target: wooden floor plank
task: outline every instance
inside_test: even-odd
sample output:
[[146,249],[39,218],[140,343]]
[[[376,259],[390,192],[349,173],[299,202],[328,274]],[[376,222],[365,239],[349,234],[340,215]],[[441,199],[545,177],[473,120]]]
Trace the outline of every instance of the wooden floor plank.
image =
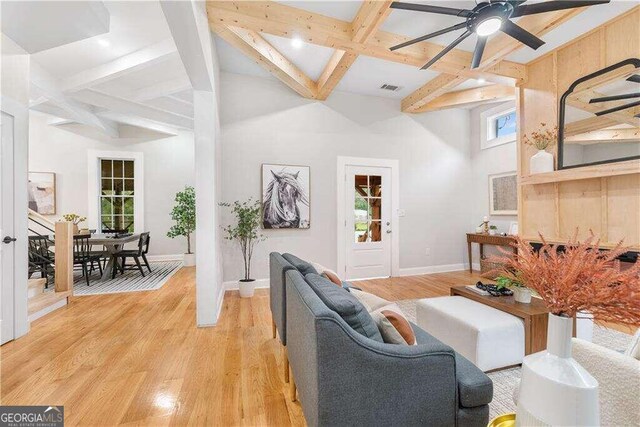
[[[35,321],[29,334],[0,348],[0,404],[65,405],[66,425],[123,425],[132,426],[155,425],[305,425],[300,403],[291,401],[288,396],[288,385],[284,383],[282,349],[278,339],[271,339],[271,318],[268,289],[259,289],[251,300],[240,298],[237,291],[226,293],[218,326],[210,328],[195,328],[195,268],[182,268],[160,290],[108,295],[73,297],[68,305]],[[465,271],[430,275],[356,282],[357,286],[390,300],[408,299],[447,295],[451,286],[476,282],[480,276]]]

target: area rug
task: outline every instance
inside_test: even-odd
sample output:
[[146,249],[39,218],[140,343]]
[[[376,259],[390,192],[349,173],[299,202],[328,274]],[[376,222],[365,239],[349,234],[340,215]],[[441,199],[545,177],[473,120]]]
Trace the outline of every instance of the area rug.
[[118,274],[115,279],[108,280],[103,282],[99,280],[98,272],[95,270],[91,277],[90,286],[87,286],[86,282],[80,271],[74,271],[74,296],[80,296],[108,294],[156,290],[162,287],[175,272],[180,268],[182,263],[179,261],[168,261],[166,262],[151,262],[151,274],[145,267],[145,277],[143,277],[138,270],[127,270],[122,274]]
[[[520,367],[516,367],[493,372],[486,374],[492,379],[494,386],[494,396],[490,405],[490,419],[505,413],[515,412],[516,407],[513,401],[513,394],[516,387],[518,386],[520,377]],[[594,329],[593,340],[594,343],[619,352],[624,352],[630,342],[632,337],[627,334],[610,329],[595,325]],[[408,319],[415,324],[416,318],[416,300],[402,300],[396,302]]]

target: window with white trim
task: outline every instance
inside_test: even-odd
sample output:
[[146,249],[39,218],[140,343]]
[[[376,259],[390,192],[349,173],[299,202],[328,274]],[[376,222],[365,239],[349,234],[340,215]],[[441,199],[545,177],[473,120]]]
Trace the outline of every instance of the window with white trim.
[[515,108],[511,106],[500,105],[482,112],[480,116],[481,134],[481,150],[516,141],[517,121],[517,113]]
[[102,158],[99,165],[100,169],[100,187],[99,198],[100,232],[134,232],[135,226],[135,160],[111,159]]

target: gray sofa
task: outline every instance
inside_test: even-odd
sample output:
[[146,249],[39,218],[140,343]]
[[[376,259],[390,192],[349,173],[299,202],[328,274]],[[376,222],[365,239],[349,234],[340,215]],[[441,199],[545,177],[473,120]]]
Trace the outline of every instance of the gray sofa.
[[272,254],[272,276],[279,274],[284,275],[284,287],[274,293],[285,297],[274,306],[284,309],[285,336],[289,361],[306,421],[310,426],[359,425],[487,426],[489,413],[488,403],[492,400],[493,388],[491,380],[480,370],[450,348],[414,325],[418,346],[387,344],[366,337],[352,328],[335,312],[326,305],[297,269],[283,258]]

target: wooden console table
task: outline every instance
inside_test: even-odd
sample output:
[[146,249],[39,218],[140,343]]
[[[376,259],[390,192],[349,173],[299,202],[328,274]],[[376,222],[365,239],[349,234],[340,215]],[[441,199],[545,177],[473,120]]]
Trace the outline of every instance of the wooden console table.
[[[481,233],[467,233],[467,238],[469,262],[469,271],[472,272],[472,243],[478,243],[480,248],[480,258],[484,259],[484,245],[503,246],[510,246],[516,241],[515,237],[511,236],[492,235]],[[517,249],[513,248],[514,253],[517,253]]]
[[505,296],[495,297],[482,295],[471,290],[464,286],[457,286],[450,289],[450,294],[465,297],[505,312],[522,319],[524,323],[525,343],[525,355],[535,353],[546,349],[547,337],[548,311],[541,299],[536,298],[532,298],[531,303],[527,304],[519,303],[515,301],[513,296]]

